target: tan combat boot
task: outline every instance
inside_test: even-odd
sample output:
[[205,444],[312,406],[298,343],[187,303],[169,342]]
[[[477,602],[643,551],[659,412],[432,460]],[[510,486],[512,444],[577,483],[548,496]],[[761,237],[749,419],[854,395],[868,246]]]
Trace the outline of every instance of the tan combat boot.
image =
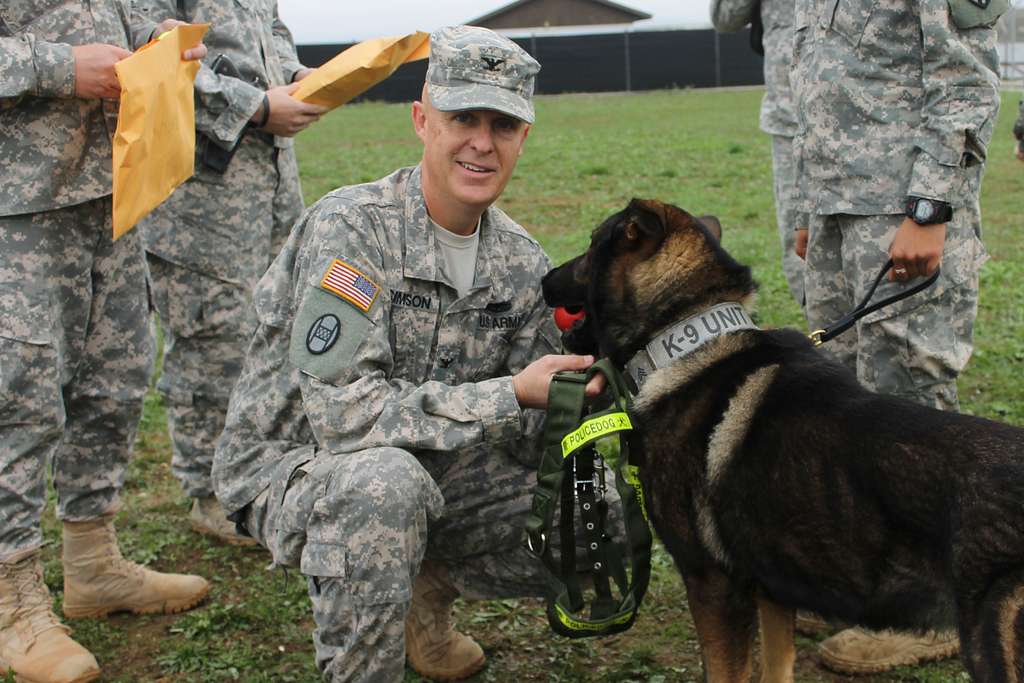
[[99,666],[91,653],[69,637],[70,630],[59,621],[53,612],[50,595],[44,583],[38,549],[14,556],[8,562],[0,562],[0,678],[9,671],[14,672],[14,680],[20,683],[82,683],[95,680],[100,674]]
[[66,617],[74,618],[103,616],[118,611],[127,611],[138,614],[163,613],[177,613],[194,607],[208,594],[211,585],[200,576],[158,573],[122,558],[117,542],[111,516],[85,522],[63,522],[64,599],[63,610]]
[[405,623],[406,648],[409,665],[422,676],[439,681],[452,681],[464,679],[480,671],[486,662],[484,652],[473,639],[454,630],[451,613],[457,590],[448,582],[445,570],[441,566],[425,561],[414,584],[411,608]]
[[235,524],[227,519],[224,509],[214,496],[194,498],[189,517],[192,528],[198,533],[210,536],[220,541],[231,545],[242,546],[252,546],[257,544],[255,539],[237,533]]
[[888,630],[875,632],[859,628],[851,628],[840,632],[818,644],[822,664],[834,671],[847,674],[871,674],[885,672],[900,666],[907,666],[944,659],[957,654],[960,642],[953,631],[941,632],[930,631],[924,634],[905,633]]

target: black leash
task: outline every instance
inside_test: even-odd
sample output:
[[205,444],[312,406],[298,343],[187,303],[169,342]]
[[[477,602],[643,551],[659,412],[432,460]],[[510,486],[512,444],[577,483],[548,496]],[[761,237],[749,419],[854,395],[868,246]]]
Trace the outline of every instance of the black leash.
[[925,280],[910,288],[868,306],[868,304],[885,275],[893,266],[893,262],[890,258],[885,264],[861,303],[848,314],[824,329],[817,330],[808,335],[815,346],[819,346],[849,329],[861,318],[888,305],[909,297],[929,287],[936,282],[940,273],[939,267]]
[[[652,539],[637,467],[629,463],[629,446],[631,395],[622,374],[605,358],[583,373],[559,373],[553,377],[549,393],[548,413],[544,435],[544,448],[538,470],[538,481],[526,527],[526,548],[543,562],[552,575],[547,604],[548,623],[555,632],[573,638],[607,635],[627,630],[633,624],[650,578]],[[615,484],[621,499],[631,563],[631,576],[627,576],[620,546],[605,527],[609,507],[605,499],[605,464],[595,447],[597,440],[617,439],[619,447]],[[585,412],[584,397],[586,383],[598,373],[605,375],[614,400],[612,407],[581,419]],[[587,563],[584,573],[593,580],[594,597],[587,617],[581,614],[586,606],[576,555],[575,507],[579,506]],[[560,508],[560,557],[556,562],[549,539],[556,505]]]

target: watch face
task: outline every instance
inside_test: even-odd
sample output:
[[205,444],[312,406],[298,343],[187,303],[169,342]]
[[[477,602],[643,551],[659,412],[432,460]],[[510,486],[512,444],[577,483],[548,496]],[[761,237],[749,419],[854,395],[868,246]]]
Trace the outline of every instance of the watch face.
[[914,220],[919,223],[926,223],[931,220],[935,213],[935,208],[933,203],[927,199],[919,199],[914,210]]

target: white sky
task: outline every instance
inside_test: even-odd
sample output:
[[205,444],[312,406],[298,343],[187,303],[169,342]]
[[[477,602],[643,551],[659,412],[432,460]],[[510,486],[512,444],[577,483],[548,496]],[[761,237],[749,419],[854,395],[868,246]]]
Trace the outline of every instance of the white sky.
[[[291,30],[298,44],[323,43],[344,43],[376,37],[402,34],[418,30],[430,31],[437,27],[463,23],[511,3],[514,0],[373,0],[357,3],[350,0],[278,0],[280,15]],[[637,28],[705,28],[710,26],[709,13],[710,0],[613,0],[617,3],[652,15],[652,19],[632,24]]]

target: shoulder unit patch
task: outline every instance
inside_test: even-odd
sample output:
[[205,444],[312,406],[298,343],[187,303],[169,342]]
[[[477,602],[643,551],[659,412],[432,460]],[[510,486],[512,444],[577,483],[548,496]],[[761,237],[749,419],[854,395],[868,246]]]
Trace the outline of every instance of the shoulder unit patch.
[[339,259],[335,259],[327,270],[320,283],[321,288],[332,293],[350,303],[365,313],[369,311],[375,300],[380,290],[379,286],[360,272]]
[[331,349],[338,338],[341,325],[339,319],[333,314],[324,314],[317,318],[307,332],[306,345],[310,353],[317,355],[325,353]]

